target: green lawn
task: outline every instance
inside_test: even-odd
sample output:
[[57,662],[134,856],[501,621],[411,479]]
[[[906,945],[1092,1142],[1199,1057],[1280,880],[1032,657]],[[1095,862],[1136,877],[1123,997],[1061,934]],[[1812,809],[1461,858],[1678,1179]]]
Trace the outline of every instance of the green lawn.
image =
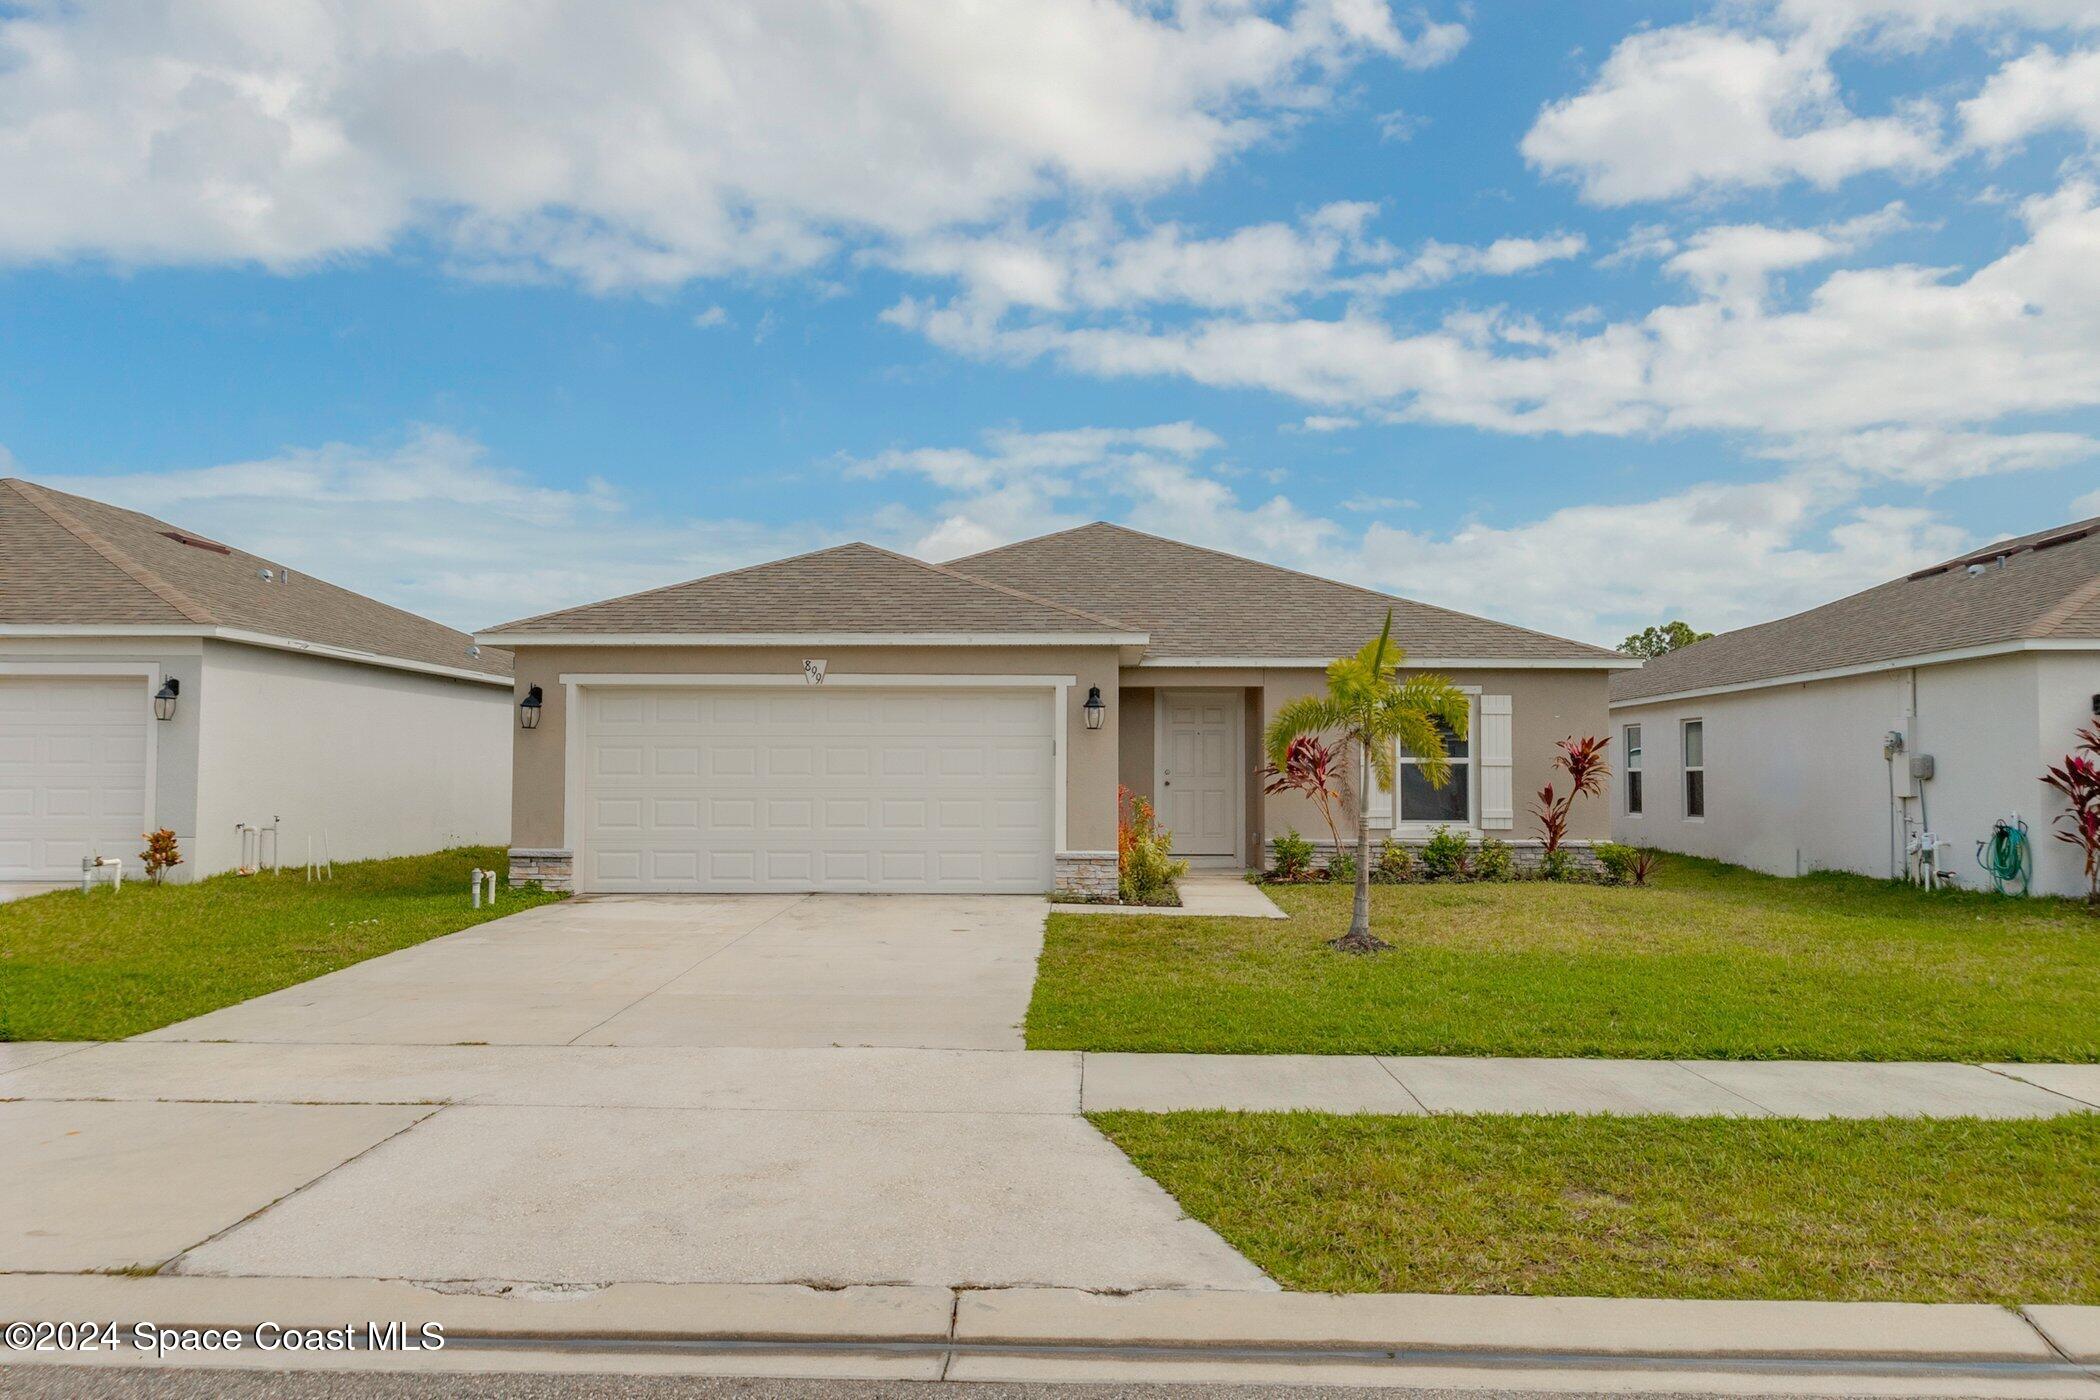
[[1336,954],[1323,945],[1347,926],[1349,891],[1311,885],[1270,890],[1291,921],[1052,915],[1026,1030],[1030,1048],[1169,1052],[1346,1053],[1729,1058],[2100,1060],[2100,922],[2070,901],[1939,893],[1841,874],[1779,879],[1716,863],[1671,857],[1651,889],[1539,883],[1374,887],[1374,929],[1397,950],[1367,958]]
[[302,871],[249,877],[226,875],[187,885],[154,886],[128,881],[121,891],[61,892],[0,905],[0,1040],[108,1039],[137,1034],[558,897],[504,889],[495,907],[470,908],[467,873],[474,867],[505,869],[506,854],[498,848],[462,848],[429,855],[337,865],[333,881],[307,884]]
[[1634,1117],[1386,1116],[1114,1112],[1091,1119],[1184,1206],[1288,1288],[1302,1290],[2100,1304],[2100,1114],[2031,1121],[1928,1120],[1810,1121]]

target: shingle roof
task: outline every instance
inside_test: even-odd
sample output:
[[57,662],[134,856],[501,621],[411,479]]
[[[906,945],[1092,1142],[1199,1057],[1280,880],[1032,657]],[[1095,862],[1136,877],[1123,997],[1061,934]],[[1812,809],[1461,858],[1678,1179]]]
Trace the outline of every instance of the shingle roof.
[[263,582],[257,571],[266,567],[280,573],[285,567],[145,515],[11,478],[0,479],[0,624],[40,626],[186,626],[247,631],[392,659],[504,677],[511,675],[510,653],[488,647],[470,656],[471,638],[456,630],[293,570],[285,582]]
[[1109,613],[1151,633],[1146,660],[1185,658],[1325,658],[1351,653],[1377,632],[1389,607],[1393,611],[1395,635],[1411,654],[1427,659],[1479,659],[1593,662],[1620,658],[1610,650],[1099,522],[952,561],[948,567],[1074,606]]
[[1797,615],[1723,634],[1668,654],[1613,680],[1611,695],[1615,702],[1771,680],[1980,646],[2032,640],[2100,640],[2100,517],[1993,544]]
[[494,638],[505,634],[772,635],[807,633],[907,635],[926,634],[1126,635],[1138,630],[1119,621],[862,543],[853,543],[507,623],[481,633]]

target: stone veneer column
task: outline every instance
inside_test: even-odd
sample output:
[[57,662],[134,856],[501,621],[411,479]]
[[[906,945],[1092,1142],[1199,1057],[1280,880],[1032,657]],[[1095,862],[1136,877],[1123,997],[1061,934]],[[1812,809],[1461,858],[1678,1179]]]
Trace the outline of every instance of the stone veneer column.
[[509,884],[513,887],[535,882],[550,890],[568,891],[573,889],[573,857],[570,851],[563,849],[513,848],[509,851]]

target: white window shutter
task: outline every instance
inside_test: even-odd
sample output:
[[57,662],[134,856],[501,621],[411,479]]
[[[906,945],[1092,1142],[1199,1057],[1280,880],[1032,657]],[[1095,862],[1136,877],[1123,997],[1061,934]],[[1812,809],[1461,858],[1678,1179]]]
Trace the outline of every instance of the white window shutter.
[[1508,830],[1514,828],[1513,747],[1512,697],[1505,695],[1481,695],[1479,721],[1474,745],[1480,768],[1480,824],[1483,830]]
[[1368,825],[1374,829],[1389,829],[1394,825],[1395,813],[1395,799],[1393,790],[1380,780],[1374,767],[1370,772],[1370,799],[1368,809]]

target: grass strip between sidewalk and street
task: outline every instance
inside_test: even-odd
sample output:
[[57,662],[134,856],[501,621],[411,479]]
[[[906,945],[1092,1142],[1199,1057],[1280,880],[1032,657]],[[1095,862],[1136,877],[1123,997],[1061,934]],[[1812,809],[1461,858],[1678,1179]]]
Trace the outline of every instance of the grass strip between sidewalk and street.
[[2093,1062],[2100,1059],[2100,922],[2074,901],[1926,890],[1829,872],[1785,880],[1718,863],[1671,856],[1651,889],[1543,882],[1376,886],[1372,928],[1395,949],[1366,957],[1335,953],[1325,943],[1346,928],[1351,890],[1325,886],[1270,887],[1289,920],[1145,916],[1094,918],[1052,913],[1026,1028],[1030,1049],[1154,1052]]
[[1090,1114],[1090,1120],[1201,1221],[1289,1289],[1317,1291],[2095,1304],[2100,1294],[2100,1113],[2045,1120],[1832,1120],[1562,1116],[1395,1116],[1208,1112]]
[[157,886],[130,880],[120,890],[60,891],[0,905],[0,1040],[115,1039],[148,1031],[560,897],[537,889],[502,889],[496,905],[471,908],[468,873],[475,868],[506,870],[506,853],[498,848],[470,847],[417,856],[338,864],[331,880],[308,883],[303,869],[247,876],[221,875],[191,884]]

